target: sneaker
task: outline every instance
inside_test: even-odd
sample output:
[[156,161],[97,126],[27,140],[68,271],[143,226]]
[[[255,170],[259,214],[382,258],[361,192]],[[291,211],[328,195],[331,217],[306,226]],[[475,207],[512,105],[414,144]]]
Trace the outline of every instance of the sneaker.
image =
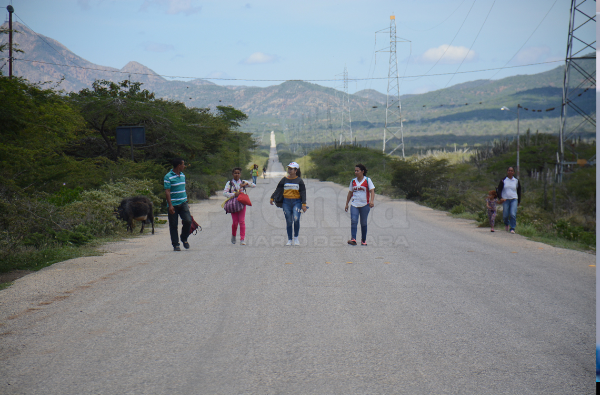
[[513,229],[511,229],[510,232],[511,234],[515,234],[515,230]]
[[295,246],[299,246],[300,244],[299,240],[296,236],[294,239],[294,244]]
[[352,239],[348,241],[348,244],[351,245],[357,245],[357,243],[355,239]]
[[286,244],[286,246],[291,246],[292,245],[292,241],[290,238]]
[[189,243],[186,241],[184,242],[182,242],[185,249],[189,249],[190,247]]
[[179,245],[175,246],[174,247],[174,251],[181,251],[181,249]]
[[232,244],[236,244],[236,236],[231,236],[231,240]]
[[241,245],[246,245],[246,243],[244,239],[243,238],[240,242]]
[[495,232],[495,231],[492,227],[491,232]]
[[366,241],[361,241],[361,245],[363,246],[367,246],[367,245]]

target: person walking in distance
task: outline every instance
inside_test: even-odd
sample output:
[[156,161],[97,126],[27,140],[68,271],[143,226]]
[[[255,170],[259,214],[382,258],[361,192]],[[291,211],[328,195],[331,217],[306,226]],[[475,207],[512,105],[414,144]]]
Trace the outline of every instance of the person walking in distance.
[[[242,190],[245,190],[246,187],[256,187],[255,183],[244,180],[241,180],[241,176],[242,168],[237,167],[232,170],[233,179],[226,183],[223,193],[224,196],[230,198],[237,198]],[[232,244],[236,244],[236,239],[238,224],[240,229],[240,245],[246,245],[245,238],[246,233],[245,216],[247,207],[245,204],[242,210],[231,214],[232,218],[232,233],[231,240]]]
[[267,171],[266,167],[263,167],[262,171],[263,173],[263,179],[267,178],[266,177],[266,169]]
[[[192,221],[188,205],[185,185],[186,183],[185,176],[183,172],[185,168],[185,161],[181,158],[176,158],[172,160],[173,168],[164,176],[164,186],[168,208],[168,218],[171,241],[175,251],[181,251],[179,241],[180,239],[185,249],[190,249],[188,238]],[[182,226],[181,235],[178,237],[178,218],[181,217]]]
[[258,175],[259,173],[259,169],[257,164],[254,164],[251,173],[252,179],[254,184],[256,184]]
[[511,235],[515,233],[516,223],[517,208],[520,204],[522,195],[520,182],[514,175],[515,171],[513,167],[508,167],[507,172],[507,176],[502,180],[500,182],[497,188],[497,196],[501,198],[500,203],[503,203],[503,223],[504,221],[506,231],[510,231]]
[[361,164],[356,164],[354,173],[356,177],[351,181],[345,207],[347,213],[351,203],[351,238],[347,243],[351,245],[357,245],[356,239],[357,233],[357,228],[360,218],[361,230],[361,245],[366,246],[367,226],[367,219],[371,208],[374,207],[375,189],[374,185],[371,179],[366,177],[367,171],[366,167]]
[[291,162],[287,168],[288,176],[282,178],[279,182],[275,191],[271,197],[270,204],[274,205],[274,197],[278,192],[283,194],[283,208],[286,220],[288,240],[286,246],[291,246],[292,244],[296,246],[300,245],[298,238],[300,225],[300,218],[301,212],[305,213],[307,209],[306,202],[306,190],[304,182],[301,178],[301,171],[299,165],[295,162]]
[[497,208],[496,210],[498,200],[497,197],[497,192],[494,190],[490,191],[486,199],[486,204],[488,217],[491,228],[491,232],[495,232],[494,228],[496,215],[497,213]]

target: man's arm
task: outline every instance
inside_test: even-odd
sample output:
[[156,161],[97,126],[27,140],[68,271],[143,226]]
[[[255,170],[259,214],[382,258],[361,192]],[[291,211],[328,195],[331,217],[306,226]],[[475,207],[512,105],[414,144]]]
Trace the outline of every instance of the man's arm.
[[171,194],[170,189],[166,189],[165,191],[167,203],[168,203],[168,211],[171,215],[175,214],[175,211],[171,201]]

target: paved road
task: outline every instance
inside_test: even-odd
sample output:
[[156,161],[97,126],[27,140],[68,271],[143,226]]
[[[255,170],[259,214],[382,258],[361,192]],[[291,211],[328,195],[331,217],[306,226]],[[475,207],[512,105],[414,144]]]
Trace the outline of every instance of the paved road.
[[347,189],[330,183],[307,180],[309,210],[302,219],[299,247],[285,247],[283,211],[267,204],[278,178],[266,178],[249,192],[254,206],[248,209],[248,246],[230,244],[230,216],[224,214],[218,197],[192,206],[192,213],[205,230],[190,239],[191,249],[173,253],[166,226],[159,227],[155,233],[106,246],[106,255],[70,260],[17,280],[11,288],[0,292],[0,394],[582,394],[594,393],[595,295],[595,256],[551,247],[502,232],[493,234],[469,221],[449,218],[446,214],[403,201],[394,201],[378,196],[370,218],[368,246],[348,246],[350,219],[343,209]]

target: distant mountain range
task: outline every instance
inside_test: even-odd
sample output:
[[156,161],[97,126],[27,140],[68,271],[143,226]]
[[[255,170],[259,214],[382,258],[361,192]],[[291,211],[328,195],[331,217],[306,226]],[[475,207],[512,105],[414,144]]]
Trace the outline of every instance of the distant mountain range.
[[[132,61],[120,69],[94,64],[78,56],[56,40],[38,34],[19,23],[13,23],[15,31],[14,40],[24,52],[16,54],[14,73],[33,82],[64,80],[57,89],[76,91],[90,87],[95,79],[118,81],[126,79],[142,82],[144,88],[155,92],[158,97],[180,101],[189,106],[214,108],[219,105],[231,105],[250,115],[244,130],[259,132],[267,128],[286,133],[286,139],[295,134],[297,140],[305,134],[316,135],[329,140],[327,114],[329,109],[336,134],[340,124],[343,92],[304,81],[288,81],[264,88],[244,86],[221,86],[206,80],[177,81],[167,80],[142,64]],[[519,75],[498,80],[477,80],[422,94],[401,96],[405,130],[407,134],[499,134],[513,132],[515,115],[499,109],[504,105],[515,111],[518,103],[528,110],[520,109],[520,119],[543,131],[556,132],[556,118],[560,116],[564,65],[554,69],[533,75]],[[352,127],[363,140],[377,139],[385,121],[386,94],[367,88],[350,96]],[[593,90],[581,90],[577,105],[595,117],[596,99]],[[595,74],[595,61],[591,60],[585,66]],[[0,43],[7,42],[7,35],[1,35]],[[1,72],[7,73],[6,65]]]

